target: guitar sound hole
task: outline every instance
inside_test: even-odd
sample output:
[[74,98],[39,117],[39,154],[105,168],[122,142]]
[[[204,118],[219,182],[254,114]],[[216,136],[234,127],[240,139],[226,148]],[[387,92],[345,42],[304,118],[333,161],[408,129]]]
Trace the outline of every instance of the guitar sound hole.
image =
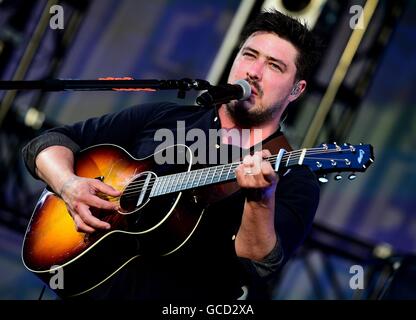
[[141,207],[148,201],[156,175],[150,172],[144,172],[139,175],[134,179],[128,185],[123,192],[122,196],[120,198],[120,203],[121,211],[125,213],[133,212]]

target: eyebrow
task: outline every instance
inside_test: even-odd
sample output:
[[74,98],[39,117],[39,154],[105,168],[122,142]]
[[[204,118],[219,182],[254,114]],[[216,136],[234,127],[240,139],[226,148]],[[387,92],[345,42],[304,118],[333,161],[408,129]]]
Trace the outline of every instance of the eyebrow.
[[[267,60],[278,63],[279,64],[283,67],[284,71],[286,71],[288,67],[287,68],[287,64],[282,61],[282,60],[275,58],[271,56],[266,56]],[[252,48],[248,46],[244,47],[243,47],[242,51],[249,51],[258,55],[261,53],[259,51]]]

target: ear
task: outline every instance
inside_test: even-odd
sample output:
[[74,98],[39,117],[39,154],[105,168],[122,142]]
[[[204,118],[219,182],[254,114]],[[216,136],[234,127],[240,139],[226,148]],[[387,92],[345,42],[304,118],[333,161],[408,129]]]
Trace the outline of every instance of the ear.
[[289,96],[289,101],[291,102],[295,100],[302,94],[306,87],[306,83],[307,84],[305,80],[300,80],[295,83]]

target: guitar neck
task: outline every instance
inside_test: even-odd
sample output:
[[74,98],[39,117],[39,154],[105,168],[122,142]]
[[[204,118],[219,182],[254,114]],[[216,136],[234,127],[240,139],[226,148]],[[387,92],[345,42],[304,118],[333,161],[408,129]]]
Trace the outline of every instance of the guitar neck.
[[[241,161],[237,162],[194,170],[158,177],[154,184],[150,195],[151,197],[188,190],[210,185],[232,181],[236,179],[235,169],[243,162]],[[313,149],[303,149],[286,153],[283,156],[279,164],[279,170],[301,164],[305,155]],[[277,154],[265,159],[276,169]]]
[[[288,152],[281,150],[278,155],[273,155],[265,159],[270,162],[276,172],[292,167],[300,165],[305,165],[318,174],[324,174],[330,172],[353,172],[357,171],[364,172],[374,160],[373,149],[371,145],[367,144],[351,145],[346,143],[341,146],[334,144],[323,144],[319,147],[305,149],[306,148]],[[156,179],[153,185],[150,193],[150,197],[192,189],[209,185],[231,181],[236,179],[235,170],[242,162],[237,162],[184,172],[158,177]],[[350,174],[351,181],[356,174]]]

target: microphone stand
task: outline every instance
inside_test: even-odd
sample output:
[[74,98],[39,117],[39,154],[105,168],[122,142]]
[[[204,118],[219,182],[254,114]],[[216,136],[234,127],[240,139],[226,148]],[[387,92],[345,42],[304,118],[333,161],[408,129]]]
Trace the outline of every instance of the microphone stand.
[[211,86],[208,81],[199,79],[194,80],[186,78],[179,80],[156,80],[152,79],[148,80],[139,80],[135,79],[129,80],[124,79],[98,80],[73,80],[53,79],[37,80],[15,81],[0,81],[0,90],[32,90],[55,91],[66,91],[70,90],[83,91],[98,91],[109,90],[118,91],[121,89],[153,90],[178,90],[178,98],[185,98],[186,91],[193,89],[198,90],[208,90]]
[[[153,79],[147,80],[141,80],[125,78],[102,78],[104,79],[90,80],[56,79],[30,80],[0,81],[0,90],[31,90],[54,91],[67,91],[71,90],[78,91],[102,91],[106,90],[119,91],[146,91],[169,90],[178,90],[177,98],[185,99],[186,92],[192,89],[199,90],[207,90],[212,87],[208,81],[199,79],[193,80],[188,78],[184,78],[179,80],[157,80]],[[0,100],[0,127],[1,127],[11,104]]]

